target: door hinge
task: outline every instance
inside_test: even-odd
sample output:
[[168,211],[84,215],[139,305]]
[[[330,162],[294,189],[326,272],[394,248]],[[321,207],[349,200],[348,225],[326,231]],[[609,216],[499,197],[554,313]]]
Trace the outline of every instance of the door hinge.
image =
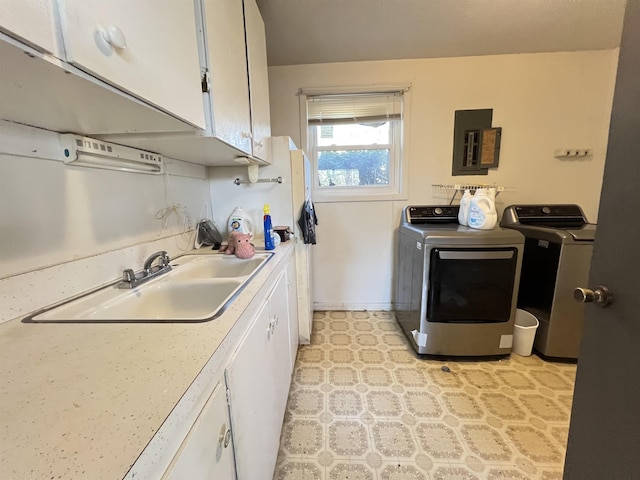
[[231,389],[227,388],[225,394],[226,392],[226,401],[228,406],[230,406],[231,403],[230,390]]
[[208,68],[205,68],[202,73],[201,82],[202,93],[210,93],[210,76]]

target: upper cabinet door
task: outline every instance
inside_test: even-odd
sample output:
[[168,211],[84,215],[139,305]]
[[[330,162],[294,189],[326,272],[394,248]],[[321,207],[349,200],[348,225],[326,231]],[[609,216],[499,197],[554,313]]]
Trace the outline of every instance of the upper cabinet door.
[[243,9],[242,2],[237,0],[204,0],[204,35],[211,81],[210,97],[212,114],[212,135],[248,154],[252,154],[251,127],[247,63],[246,58]]
[[193,2],[186,0],[129,0],[125,2],[116,2],[112,0],[58,0],[61,27],[67,61],[105,81],[197,127],[205,128],[205,124]]
[[60,52],[56,27],[57,21],[54,10],[53,0],[2,0],[0,11],[0,31],[16,38],[28,44],[38,50],[60,57]]
[[245,25],[250,92],[253,147],[253,155],[260,159],[270,162],[267,139],[271,136],[268,75],[266,48],[265,26],[255,0],[244,0],[245,12]]

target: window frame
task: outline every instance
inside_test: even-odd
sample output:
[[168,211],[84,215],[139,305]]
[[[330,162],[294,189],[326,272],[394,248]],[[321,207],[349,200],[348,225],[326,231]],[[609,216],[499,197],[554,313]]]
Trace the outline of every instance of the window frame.
[[[312,168],[312,196],[314,201],[319,203],[326,202],[377,201],[407,200],[408,166],[408,157],[407,152],[410,97],[410,85],[403,85],[368,87],[347,87],[320,89],[300,89],[299,94],[301,139],[303,147],[308,154]],[[320,95],[356,95],[365,93],[402,93],[402,120],[390,122],[390,145],[384,144],[377,145],[325,147],[317,146],[316,126],[308,126],[308,120],[307,101],[308,97]],[[372,150],[387,149],[388,146],[390,151],[389,164],[389,185],[319,187],[319,180],[317,151],[351,150],[361,149]]]

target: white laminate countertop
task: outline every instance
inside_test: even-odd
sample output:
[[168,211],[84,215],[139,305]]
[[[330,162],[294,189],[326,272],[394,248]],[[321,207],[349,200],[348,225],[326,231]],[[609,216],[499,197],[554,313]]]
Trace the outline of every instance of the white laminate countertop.
[[[0,479],[122,479],[161,427],[194,416],[193,408],[198,402],[186,399],[185,392],[194,390],[193,385],[215,382],[222,373],[225,363],[269,292],[270,288],[294,251],[294,240],[278,245],[272,259],[262,268],[221,316],[209,322],[182,324],[26,324],[17,319],[0,325]],[[171,438],[166,441],[168,454],[182,439]],[[142,463],[154,464],[153,456],[162,453],[161,448]],[[178,425],[173,431],[188,431],[189,425]],[[152,442],[151,448],[162,447],[163,442]],[[142,473],[135,478],[155,475]]]

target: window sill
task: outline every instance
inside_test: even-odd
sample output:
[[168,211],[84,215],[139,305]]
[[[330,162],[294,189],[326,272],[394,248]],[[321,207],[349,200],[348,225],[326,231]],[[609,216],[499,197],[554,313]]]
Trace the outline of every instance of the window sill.
[[362,202],[385,201],[404,201],[408,200],[408,196],[403,193],[393,193],[389,192],[379,193],[356,193],[340,191],[315,191],[313,194],[313,199],[314,203],[327,203],[350,202]]

